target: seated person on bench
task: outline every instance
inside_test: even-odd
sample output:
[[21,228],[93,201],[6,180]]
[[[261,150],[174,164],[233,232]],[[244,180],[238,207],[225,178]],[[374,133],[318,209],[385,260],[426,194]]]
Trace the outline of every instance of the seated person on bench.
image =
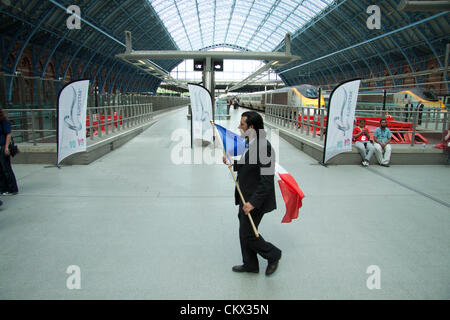
[[370,160],[373,154],[374,150],[374,146],[370,141],[370,137],[369,132],[365,126],[365,119],[360,119],[359,123],[359,127],[355,125],[353,131],[353,141],[355,141],[354,145],[358,150],[361,156],[362,160],[362,165],[366,167],[369,166]]
[[387,123],[386,119],[380,119],[380,126],[375,131],[373,136],[374,138],[374,142],[375,154],[378,161],[381,166],[389,167],[389,165],[391,154],[391,144],[390,146],[391,138],[391,131],[387,127]]

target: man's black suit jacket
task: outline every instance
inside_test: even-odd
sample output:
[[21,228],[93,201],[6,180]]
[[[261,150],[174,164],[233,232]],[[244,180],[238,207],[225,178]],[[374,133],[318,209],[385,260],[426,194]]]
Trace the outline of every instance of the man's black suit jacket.
[[[244,198],[246,202],[250,202],[254,207],[263,213],[269,212],[276,209],[276,203],[274,183],[275,161],[275,153],[270,143],[264,136],[258,140],[256,139],[249,143],[249,147],[245,154],[238,160],[234,161],[233,168],[238,174],[237,179]],[[236,187],[235,190],[235,205],[241,204],[241,199]]]

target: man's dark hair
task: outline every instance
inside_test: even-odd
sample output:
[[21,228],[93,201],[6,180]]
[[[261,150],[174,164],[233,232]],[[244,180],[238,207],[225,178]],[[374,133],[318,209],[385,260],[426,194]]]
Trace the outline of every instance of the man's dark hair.
[[264,125],[262,117],[256,112],[254,111],[247,111],[242,114],[241,117],[246,117],[246,122],[248,127],[250,127],[252,124],[254,129],[258,133],[260,129],[264,130]]
[[4,108],[0,108],[0,121],[4,121],[2,120],[7,119],[7,116],[3,109]]
[[[263,165],[261,170],[269,170],[267,171],[261,171],[261,175],[273,175],[275,162],[274,159],[275,154],[273,150],[268,148],[268,142],[266,139],[266,133],[264,129],[264,125],[263,120],[260,114],[254,111],[247,111],[242,114],[241,117],[246,117],[245,121],[248,127],[253,126],[253,128],[248,130],[255,130],[257,143],[252,146],[250,144],[249,158],[250,164],[260,163]],[[256,145],[256,149],[252,150]]]
[[380,121],[380,125],[382,121],[386,121],[386,122],[388,121],[384,118],[381,118]]

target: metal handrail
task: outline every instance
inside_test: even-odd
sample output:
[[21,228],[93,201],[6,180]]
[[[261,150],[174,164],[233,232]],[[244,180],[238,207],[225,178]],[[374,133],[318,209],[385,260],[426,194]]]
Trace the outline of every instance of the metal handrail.
[[[327,112],[327,108],[299,107],[293,107],[277,104],[266,104],[265,113],[266,120],[281,127],[309,136],[312,127],[312,138],[319,137],[322,142],[325,134],[325,123],[324,118]],[[416,133],[433,132],[442,132],[447,129],[449,114],[449,110],[437,108],[425,108],[421,111],[415,110],[406,112],[404,109],[399,107],[398,110],[386,110],[376,108],[375,110],[363,109],[356,109],[355,117],[363,116],[370,117],[383,117],[389,114],[397,121],[410,122],[413,124],[412,130],[397,130],[394,132],[403,133],[412,133],[411,145],[413,145],[416,138]],[[307,117],[313,116],[313,122]],[[319,128],[319,134],[316,133]]]
[[[85,127],[92,141],[94,138],[94,130],[97,129],[99,137],[106,136],[110,134],[141,125],[153,119],[153,103],[140,103],[137,104],[90,107],[87,108],[87,115],[89,115],[89,126]],[[57,119],[56,108],[41,109],[35,108],[17,108],[12,109],[5,109],[6,113],[12,114],[17,112],[26,114],[15,117],[10,117],[14,124],[13,129],[13,133],[21,133],[22,142],[31,141],[35,146],[40,141],[56,136],[57,129],[55,128]],[[44,112],[50,112],[49,116],[52,121],[51,128],[47,129],[43,129],[36,121],[43,122],[43,117],[38,114]],[[94,125],[93,114],[98,114],[99,118]],[[19,129],[14,122],[15,119],[19,121]],[[103,123],[101,117],[103,114],[105,117]],[[117,114],[117,119],[114,119],[114,114]],[[106,128],[103,134],[101,128]],[[36,137],[38,132],[41,137]],[[111,131],[108,129],[111,125]],[[46,136],[45,133],[51,133]],[[13,137],[17,138],[17,135]]]

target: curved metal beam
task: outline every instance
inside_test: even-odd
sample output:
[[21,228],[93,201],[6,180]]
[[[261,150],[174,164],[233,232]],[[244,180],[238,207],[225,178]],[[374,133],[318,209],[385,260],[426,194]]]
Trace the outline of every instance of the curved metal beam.
[[336,52],[331,53],[312,60],[281,72],[287,72],[294,69],[310,64],[316,61],[322,60],[345,51],[350,50],[355,48],[366,44],[383,38],[404,30],[411,28],[415,26],[437,18],[447,14],[449,12],[444,12],[437,14],[409,25],[399,28],[389,32],[364,41],[342,49]]
[[[51,51],[51,53],[48,57],[46,62],[41,73],[41,77],[44,77],[45,73],[46,73],[46,69],[50,61],[50,60],[63,40],[65,40],[67,36],[70,32],[72,30],[68,29],[60,39]],[[91,2],[86,11],[87,12],[94,6],[98,3],[99,0],[94,0],[96,1]],[[65,71],[64,74],[64,78],[65,80],[66,73]],[[71,63],[67,64],[70,65],[70,64]]]
[[[204,47],[204,43],[203,34],[202,28],[200,20],[200,16],[199,9],[198,0],[195,0],[196,11],[197,15],[197,20],[200,33],[201,39],[202,47]],[[231,20],[231,17],[230,18]]]
[[[7,47],[3,57],[2,58],[2,66],[5,70],[6,69],[9,57],[12,52],[13,49],[17,42],[17,40],[22,33],[25,29],[26,24],[22,24],[20,28],[21,29],[17,31],[12,39],[11,38],[8,46],[9,47]],[[14,65],[14,61],[11,61],[13,65]]]
[[[90,62],[92,59],[98,52],[103,51],[105,46],[112,45],[107,41],[103,41],[103,42],[99,47],[98,49],[94,51],[94,52],[89,60]],[[120,6],[117,10],[121,9],[128,15],[128,17],[126,21],[131,20],[140,28],[138,23],[133,19],[132,15],[130,15],[121,7]],[[114,10],[104,18],[102,23],[106,21],[112,17],[112,16],[118,11]],[[77,52],[72,57],[71,61],[68,65],[64,74],[67,72],[68,68],[78,54],[81,49],[81,46]],[[112,52],[110,54],[106,56],[102,65],[103,66],[106,62],[108,58],[113,58],[114,54],[115,53],[108,50],[108,52]],[[143,32],[141,36],[140,36],[138,40],[139,40],[143,37],[149,35],[145,32]],[[139,13],[145,9],[147,8],[143,7],[142,9],[138,10],[138,14]],[[83,46],[87,41],[89,41],[91,37],[88,37],[84,43],[83,42]],[[125,21],[121,24],[126,23]],[[98,73],[97,71],[96,76]],[[123,5],[126,3],[122,4]],[[94,81],[96,80],[95,78]]]
[[[28,45],[31,39],[34,35],[40,28],[42,24],[53,11],[52,10],[48,10],[43,14],[41,16],[38,23],[30,33],[23,43],[21,48],[16,56],[16,60],[13,66],[12,71],[13,75],[16,71],[18,65],[21,59],[25,49]],[[8,102],[9,101],[11,101],[12,95],[12,85],[13,77],[12,77],[8,80],[9,82]],[[42,5],[42,3],[39,4]]]
[[[285,19],[285,21],[289,19],[289,18],[302,4],[300,1],[295,8],[289,14]],[[267,36],[264,42],[272,36],[281,26],[281,24],[277,26],[278,27],[274,29],[271,34]],[[259,50],[262,45],[263,41],[262,43],[254,50]],[[306,22],[306,20],[301,17],[304,22]]]
[[190,38],[185,25],[182,17],[180,11],[176,2],[176,0],[173,0],[173,2],[178,14],[178,16],[180,20],[186,36],[190,45],[192,51],[194,49],[190,40]]
[[[224,41],[222,41],[226,43],[227,41],[228,34],[231,22],[232,17],[235,9],[236,4],[236,0],[233,0],[233,2],[231,8],[229,17],[227,27],[225,33]],[[203,38],[202,41],[202,47],[204,46],[203,43]]]
[[[297,43],[301,41],[298,40],[291,44],[293,48],[298,48],[299,50],[297,51],[302,52],[303,48],[303,47],[298,46]],[[306,45],[305,43],[304,48],[310,52],[313,57],[315,54],[315,53],[311,47],[310,45]],[[325,67],[331,74],[331,70],[330,67],[326,64],[325,63]],[[337,83],[336,77],[334,75],[334,73],[332,73],[335,79]],[[309,40],[310,39],[312,38],[308,36]],[[336,63],[336,65],[337,65],[339,66],[340,65]],[[314,45],[315,47],[315,43],[313,41]],[[321,72],[320,70],[319,72]]]
[[[348,58],[346,54],[342,54],[344,58],[351,67],[353,70],[355,74],[356,77],[357,75],[357,74],[356,70],[351,62]],[[339,47],[333,39],[333,38],[326,37],[326,38],[328,41],[328,42],[332,43],[335,48],[338,49]],[[332,30],[334,26],[333,26],[329,23],[327,19],[326,18],[323,22],[328,25],[331,30]],[[342,71],[341,65],[338,62],[337,65]],[[316,24],[316,25],[319,30],[319,24]],[[323,31],[322,29],[321,31]],[[339,34],[338,32],[337,34]]]

